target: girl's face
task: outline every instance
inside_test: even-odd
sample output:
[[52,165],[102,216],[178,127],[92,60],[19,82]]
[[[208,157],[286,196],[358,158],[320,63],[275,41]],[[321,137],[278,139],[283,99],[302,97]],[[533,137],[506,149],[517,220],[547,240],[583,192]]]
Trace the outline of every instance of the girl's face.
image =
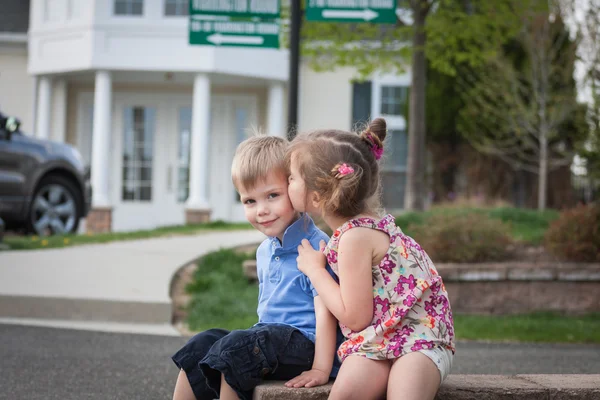
[[288,187],[288,195],[295,210],[301,212],[315,212],[314,207],[310,207],[308,200],[308,194],[306,188],[305,182],[300,172],[297,157],[292,153],[290,169],[290,175],[288,179],[289,184]]

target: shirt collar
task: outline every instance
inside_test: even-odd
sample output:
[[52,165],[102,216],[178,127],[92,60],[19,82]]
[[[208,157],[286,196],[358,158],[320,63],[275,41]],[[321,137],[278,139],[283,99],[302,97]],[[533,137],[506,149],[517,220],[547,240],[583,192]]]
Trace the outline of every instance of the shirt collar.
[[283,236],[283,244],[279,245],[279,240],[275,237],[270,238],[274,248],[281,247],[284,249],[297,248],[303,239],[311,237],[316,228],[312,218],[305,213],[301,213],[299,218],[286,229]]

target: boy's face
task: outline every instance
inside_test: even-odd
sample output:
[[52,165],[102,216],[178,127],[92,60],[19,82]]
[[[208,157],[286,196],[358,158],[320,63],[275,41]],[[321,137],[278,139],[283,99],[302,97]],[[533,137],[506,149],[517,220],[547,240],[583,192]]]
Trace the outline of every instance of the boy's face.
[[297,214],[290,201],[288,194],[288,187],[287,178],[285,174],[278,172],[271,172],[264,179],[260,181],[250,190],[242,187],[238,189],[247,220],[258,230],[268,236],[278,238],[282,242],[284,232],[297,218]]

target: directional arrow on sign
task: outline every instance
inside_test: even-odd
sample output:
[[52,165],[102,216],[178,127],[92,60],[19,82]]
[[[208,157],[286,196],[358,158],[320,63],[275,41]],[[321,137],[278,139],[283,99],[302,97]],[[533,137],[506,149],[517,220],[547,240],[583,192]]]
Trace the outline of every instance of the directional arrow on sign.
[[340,10],[324,9],[322,12],[322,17],[326,19],[359,19],[367,21],[377,18],[379,14],[375,11],[369,9],[359,10]]
[[216,45],[227,44],[254,45],[262,45],[264,41],[264,38],[260,36],[250,36],[228,35],[224,35],[220,33],[216,33],[206,37],[208,41]]

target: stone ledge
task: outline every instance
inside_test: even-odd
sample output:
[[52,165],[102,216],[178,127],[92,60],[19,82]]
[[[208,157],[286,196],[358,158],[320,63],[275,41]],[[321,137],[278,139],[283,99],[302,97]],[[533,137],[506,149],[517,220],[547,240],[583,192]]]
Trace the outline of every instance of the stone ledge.
[[[554,281],[577,282],[600,282],[600,263],[542,263],[506,262],[504,263],[476,263],[472,264],[442,263],[435,266],[445,282],[483,282],[506,281]],[[249,279],[256,280],[256,260],[248,260],[243,263],[244,273]]]
[[505,262],[503,263],[476,263],[470,264],[448,263],[442,263],[435,265],[445,282],[459,282],[522,281],[558,281],[581,282],[600,281],[600,263],[539,263],[517,262]]
[[[450,375],[438,392],[435,400],[480,400],[505,399],[542,400],[600,399],[600,375],[515,375],[511,376],[495,375]],[[327,400],[332,383],[320,387],[307,389],[290,389],[283,386],[283,382],[274,381],[260,385],[254,390],[253,400],[274,400],[278,399],[295,400]]]

